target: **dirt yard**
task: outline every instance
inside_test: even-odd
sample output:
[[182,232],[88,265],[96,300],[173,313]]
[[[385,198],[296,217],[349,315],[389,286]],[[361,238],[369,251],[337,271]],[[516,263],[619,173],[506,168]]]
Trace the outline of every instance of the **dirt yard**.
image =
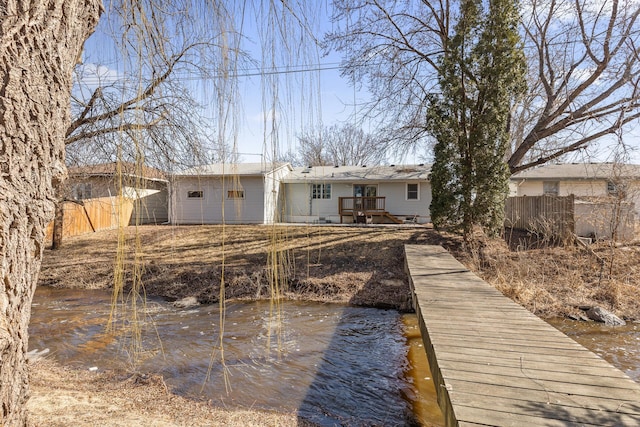
[[[134,278],[140,278],[147,294],[173,300],[194,296],[201,304],[219,301],[222,280],[224,276],[224,297],[242,299],[269,298],[273,293],[286,298],[351,304],[410,310],[410,294],[404,267],[403,244],[441,244],[468,267],[508,296],[541,317],[579,315],[581,307],[598,305],[628,320],[640,319],[640,246],[636,243],[620,247],[603,241],[586,248],[577,246],[551,247],[511,235],[511,246],[505,240],[480,238],[472,250],[464,250],[459,237],[437,233],[425,227],[249,226],[146,226],[126,229],[118,251],[118,231],[101,232],[67,239],[62,250],[46,252],[39,282],[41,286],[92,288],[108,288],[113,285],[116,259],[123,259],[125,291]],[[69,371],[48,361],[32,364],[33,397],[30,406],[34,425],[281,425],[305,425],[293,414],[277,414],[212,408],[203,403],[189,401],[170,393],[159,378]]]
[[109,427],[132,427],[153,426],[158,427],[181,426],[224,426],[235,427],[258,426],[304,427],[313,425],[292,414],[285,414],[247,409],[235,409],[215,408],[205,402],[198,402],[175,395],[168,390],[161,377],[157,376],[131,375],[123,375],[115,373],[96,373],[67,369],[47,360],[41,360],[32,364],[31,375],[31,386],[32,396],[28,404],[30,416],[30,425],[40,427],[92,426]]
[[[161,296],[171,301],[193,296],[201,303],[219,302],[221,281],[224,267],[225,295],[226,299],[249,299],[268,298],[276,291],[284,298],[346,303],[410,310],[409,288],[404,269],[403,246],[406,242],[417,243],[432,235],[423,228],[358,227],[262,226],[150,226],[127,229],[125,253],[126,284],[132,281],[135,263],[141,266],[141,278],[147,295]],[[108,288],[113,286],[118,237],[116,231],[108,231],[68,239],[61,251],[47,251],[39,283],[43,285],[88,288]]]

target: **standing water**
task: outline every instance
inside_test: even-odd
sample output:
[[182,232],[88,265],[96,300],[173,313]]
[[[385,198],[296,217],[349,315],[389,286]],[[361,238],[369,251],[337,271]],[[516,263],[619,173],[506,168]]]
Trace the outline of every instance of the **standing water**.
[[[227,303],[222,361],[218,347],[220,330],[218,305],[179,309],[158,300],[149,300],[143,310],[146,317],[142,356],[137,369],[160,374],[177,393],[209,400],[215,405],[297,412],[300,416],[320,425],[409,425],[418,424],[412,410],[413,400],[423,399],[424,395],[407,375],[410,366],[402,316],[395,311],[312,303],[284,302],[275,313],[269,302]],[[55,359],[72,367],[98,370],[130,368],[126,355],[129,344],[126,330],[110,334],[105,329],[110,310],[110,295],[103,291],[58,290],[44,287],[37,290],[33,303],[29,345],[31,350],[49,349]],[[422,419],[421,423],[433,425],[430,421]]]
[[623,371],[636,382],[640,382],[640,324],[630,322],[623,326],[607,326],[601,323],[567,320],[569,319],[550,319],[549,323],[576,341]]

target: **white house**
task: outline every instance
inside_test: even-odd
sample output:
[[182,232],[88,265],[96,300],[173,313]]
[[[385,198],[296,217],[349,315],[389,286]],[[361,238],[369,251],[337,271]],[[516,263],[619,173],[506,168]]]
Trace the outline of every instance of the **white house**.
[[576,199],[574,207],[575,231],[579,236],[594,236],[598,238],[608,238],[615,232],[622,240],[628,240],[634,237],[635,218],[640,214],[640,165],[608,163],[575,163],[573,164],[556,164],[537,167],[513,175],[510,184],[510,196],[531,196],[548,195],[563,196],[574,195]]
[[170,221],[175,224],[216,224],[220,223],[239,224],[265,224],[281,221],[277,218],[279,194],[281,187],[280,182],[292,169],[289,164],[240,163],[236,164],[217,164],[195,167],[174,175],[171,193]]
[[[170,221],[175,224],[214,224],[223,222],[240,224],[285,222],[298,223],[402,223],[406,222],[427,223],[431,221],[429,209],[432,197],[429,179],[431,165],[350,166],[320,166],[292,168],[289,164],[240,163],[236,164],[217,164],[193,168],[174,175],[171,190]],[[576,220],[591,224],[606,217],[602,212],[616,195],[620,195],[640,209],[640,165],[592,164],[563,164],[538,167],[515,174],[510,181],[510,196],[576,195]],[[589,224],[595,235],[607,233]]]
[[640,209],[640,165],[608,163],[574,163],[570,164],[555,164],[542,166],[523,171],[512,176],[510,186],[510,196],[526,196],[549,195],[566,196],[572,194],[578,198],[587,199],[620,196],[627,201],[635,204],[636,209]]
[[430,165],[421,165],[383,166],[319,166],[294,168],[291,173],[283,177],[283,193],[281,199],[281,210],[284,221],[296,223],[350,223],[354,222],[393,223],[402,223],[408,221],[423,223],[430,222],[429,207],[431,200],[431,188],[428,178],[430,171]]

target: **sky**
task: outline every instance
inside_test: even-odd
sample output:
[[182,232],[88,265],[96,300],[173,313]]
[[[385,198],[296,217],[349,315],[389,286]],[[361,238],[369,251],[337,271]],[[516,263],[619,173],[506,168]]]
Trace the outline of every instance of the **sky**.
[[[254,64],[240,64],[237,73],[237,87],[238,101],[229,107],[235,124],[226,134],[227,143],[235,146],[242,162],[272,161],[273,144],[277,144],[278,152],[296,151],[296,136],[323,125],[327,126],[358,119],[358,105],[368,100],[369,94],[362,85],[353,85],[346,79],[341,77],[339,67],[341,59],[338,53],[324,54],[320,48],[312,48],[306,52],[298,46],[286,46],[283,41],[275,41],[276,54],[260,47],[261,40],[271,42],[271,38],[278,38],[278,28],[269,28],[256,17],[261,11],[243,11],[249,17],[235,24],[242,25],[243,41],[241,47],[254,60]],[[99,27],[86,43],[83,57],[85,69],[99,74],[108,81],[117,79],[122,71],[122,65],[117,61],[118,49],[107,34],[118,26],[103,17]],[[218,123],[220,114],[216,100],[216,83],[211,79],[198,80],[198,75],[184,76],[187,85],[199,102],[205,106],[205,114],[211,118],[211,123]],[[320,39],[331,27],[328,5],[323,1],[319,7],[312,7],[313,22],[308,24],[316,38]],[[293,43],[309,35],[300,33],[296,27],[294,18],[278,24],[289,29]],[[278,126],[276,139],[271,137],[270,126],[274,111]],[[275,95],[279,100],[274,110],[272,102]],[[262,70],[272,74],[260,76]],[[89,74],[84,82],[92,80]]]
[[[282,41],[274,43],[274,52],[260,48],[260,41],[278,34],[277,30],[259,18],[260,11],[253,10],[242,23],[243,40],[242,47],[256,61],[254,65],[240,65],[237,71],[238,76],[237,83],[238,102],[230,106],[234,127],[224,135],[228,144],[234,144],[242,162],[273,161],[273,145],[277,144],[278,153],[283,154],[290,150],[296,152],[296,136],[322,125],[328,126],[338,123],[362,119],[363,104],[369,99],[369,94],[362,85],[353,85],[340,75],[339,65],[342,57],[336,52],[324,55],[320,48],[305,53],[299,46],[285,46]],[[100,74],[118,77],[120,65],[114,62],[111,53],[116,50],[104,33],[110,29],[103,17],[98,30],[85,45],[85,67],[90,68],[92,64],[102,64]],[[568,161],[615,161],[611,154],[617,143],[615,136],[604,140],[564,160]],[[213,89],[215,82],[207,81],[189,83],[196,98],[207,107],[206,114],[210,116],[212,123],[217,123],[219,115]],[[315,2],[302,3],[312,5],[314,22],[308,24],[314,35],[319,38],[331,28],[329,6],[323,0],[317,8]],[[625,142],[632,147],[627,160],[634,163],[640,163],[640,129],[630,131],[625,137]],[[389,163],[422,163],[425,155],[399,159],[388,156]],[[297,32],[293,21],[289,21],[287,29],[292,33],[284,33],[295,43],[304,36]],[[272,116],[277,120],[277,136],[272,139],[270,126]],[[279,102],[274,110],[270,101],[276,91]],[[253,2],[249,1],[242,4],[257,7]],[[260,75],[260,70],[275,74]],[[277,80],[277,87],[269,84]],[[369,132],[374,124],[364,130]],[[263,5],[270,2],[254,2]],[[260,66],[267,62],[270,66]]]

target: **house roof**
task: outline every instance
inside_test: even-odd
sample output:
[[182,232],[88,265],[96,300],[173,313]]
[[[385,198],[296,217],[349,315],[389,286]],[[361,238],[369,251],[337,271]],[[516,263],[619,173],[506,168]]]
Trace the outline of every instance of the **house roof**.
[[640,179],[640,165],[612,163],[573,163],[571,164],[556,164],[546,165],[526,170],[513,175],[511,179],[530,179],[534,180],[541,179],[556,179],[560,180],[565,179],[590,179],[635,178]]
[[[105,163],[68,168],[68,173],[70,177],[111,176],[115,175],[118,172],[117,167],[119,162],[112,162],[108,163]],[[158,169],[129,162],[120,162],[121,171],[123,175],[130,177],[141,178],[157,181],[167,181],[165,173]]]
[[312,181],[331,181],[340,182],[369,181],[390,181],[427,180],[432,166],[428,164],[421,164],[419,165],[402,165],[380,166],[327,166],[297,167],[293,169],[292,173],[284,178],[282,182],[289,183]]
[[184,170],[175,174],[175,176],[221,176],[225,175],[230,176],[234,175],[241,176],[262,176],[266,174],[285,167],[291,170],[291,166],[287,163],[276,163],[272,164],[262,163],[219,163],[214,164],[198,166]]

